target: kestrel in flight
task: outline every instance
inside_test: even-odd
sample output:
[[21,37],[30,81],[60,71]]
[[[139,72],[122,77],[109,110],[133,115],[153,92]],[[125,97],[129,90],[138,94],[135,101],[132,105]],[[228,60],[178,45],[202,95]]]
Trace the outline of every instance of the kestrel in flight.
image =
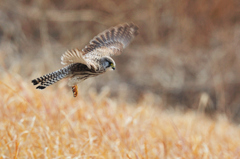
[[108,29],[99,34],[93,38],[87,46],[82,50],[76,49],[66,51],[61,57],[61,64],[66,65],[61,69],[56,71],[42,76],[33,80],[32,81],[33,85],[38,85],[35,89],[44,89],[49,86],[64,78],[70,78],[68,83],[72,88],[74,98],[78,95],[77,84],[91,77],[97,76],[109,70],[115,70],[116,65],[114,61],[110,56],[116,55],[120,55],[123,51],[138,33],[138,28],[135,24],[131,23],[124,23]]

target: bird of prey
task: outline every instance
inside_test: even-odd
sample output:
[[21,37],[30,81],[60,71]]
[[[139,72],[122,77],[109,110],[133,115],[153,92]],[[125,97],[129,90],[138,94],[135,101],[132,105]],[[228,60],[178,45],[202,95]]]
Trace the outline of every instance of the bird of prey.
[[61,64],[66,65],[61,69],[56,71],[42,76],[33,80],[32,81],[33,85],[38,85],[35,89],[44,89],[49,86],[64,78],[69,78],[68,86],[72,86],[73,96],[77,98],[78,90],[77,84],[91,77],[97,76],[109,70],[115,70],[116,65],[114,61],[110,56],[116,55],[120,55],[123,51],[138,33],[138,28],[135,24],[131,23],[124,23],[110,28],[95,36],[85,48],[81,50],[77,49],[69,50],[64,53],[61,57]]

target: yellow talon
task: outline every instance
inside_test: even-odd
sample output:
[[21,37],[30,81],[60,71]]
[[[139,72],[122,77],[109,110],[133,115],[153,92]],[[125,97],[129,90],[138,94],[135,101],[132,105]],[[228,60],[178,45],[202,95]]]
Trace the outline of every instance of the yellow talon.
[[76,97],[77,97],[78,93],[78,87],[79,86],[75,85],[73,86],[72,87],[73,96]]

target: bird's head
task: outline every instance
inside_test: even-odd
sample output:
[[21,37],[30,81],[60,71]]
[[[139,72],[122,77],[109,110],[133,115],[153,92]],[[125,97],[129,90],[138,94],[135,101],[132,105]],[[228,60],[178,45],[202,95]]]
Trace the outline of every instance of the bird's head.
[[100,59],[100,62],[105,70],[110,70],[108,69],[112,70],[115,70],[116,65],[114,61],[111,57],[107,56],[103,57]]

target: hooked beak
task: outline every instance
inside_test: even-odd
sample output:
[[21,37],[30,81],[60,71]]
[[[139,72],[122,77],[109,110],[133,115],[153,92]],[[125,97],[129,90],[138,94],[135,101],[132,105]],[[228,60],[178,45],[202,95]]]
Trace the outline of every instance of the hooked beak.
[[112,66],[112,69],[115,70],[115,68],[116,67]]

